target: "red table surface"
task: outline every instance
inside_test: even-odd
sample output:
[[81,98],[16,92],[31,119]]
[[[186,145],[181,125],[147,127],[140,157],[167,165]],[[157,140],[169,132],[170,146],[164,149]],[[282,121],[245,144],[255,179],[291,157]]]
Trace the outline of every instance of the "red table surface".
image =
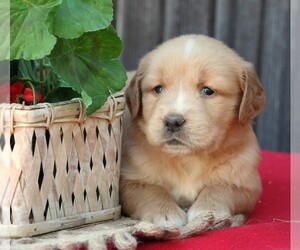
[[260,250],[271,249],[290,249],[290,158],[290,154],[286,153],[281,153],[266,151],[262,151],[262,160],[259,167],[263,185],[263,192],[254,210],[247,219],[245,225],[237,227],[227,228],[208,232],[202,235],[195,236],[187,239],[161,242],[152,242],[142,243],[138,246],[138,250],[152,250],[197,249],[213,250],[226,249]]

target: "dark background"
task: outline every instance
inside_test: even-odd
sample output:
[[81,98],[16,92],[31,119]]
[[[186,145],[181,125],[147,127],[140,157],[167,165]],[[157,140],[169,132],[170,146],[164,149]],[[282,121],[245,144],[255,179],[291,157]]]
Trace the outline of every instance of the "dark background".
[[290,151],[290,0],[285,0],[114,0],[115,15],[114,24],[124,43],[124,48],[121,58],[127,70],[136,69],[140,58],[163,41],[179,35],[193,33],[209,35],[222,41],[235,50],[247,60],[253,63],[256,69],[265,90],[267,98],[267,102],[264,112],[255,120],[254,127],[262,148],[280,151]]

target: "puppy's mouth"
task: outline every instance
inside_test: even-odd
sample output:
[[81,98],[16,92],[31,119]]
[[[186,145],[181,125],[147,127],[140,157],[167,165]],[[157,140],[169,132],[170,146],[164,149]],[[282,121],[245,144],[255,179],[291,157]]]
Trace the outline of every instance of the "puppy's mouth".
[[163,151],[168,153],[172,155],[183,155],[190,154],[192,149],[189,144],[184,141],[181,140],[176,138],[170,138],[163,143],[163,147],[161,148]]
[[171,145],[176,146],[183,146],[186,144],[181,141],[177,139],[172,139],[167,141],[166,142],[167,145],[170,145],[173,146]]

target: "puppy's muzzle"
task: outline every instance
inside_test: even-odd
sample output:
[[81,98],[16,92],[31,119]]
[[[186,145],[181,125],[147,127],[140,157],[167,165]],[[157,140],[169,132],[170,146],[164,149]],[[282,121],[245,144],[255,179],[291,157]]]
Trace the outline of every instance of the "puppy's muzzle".
[[182,115],[176,114],[168,114],[164,119],[164,126],[166,130],[172,133],[176,132],[182,129],[183,126],[186,121]]

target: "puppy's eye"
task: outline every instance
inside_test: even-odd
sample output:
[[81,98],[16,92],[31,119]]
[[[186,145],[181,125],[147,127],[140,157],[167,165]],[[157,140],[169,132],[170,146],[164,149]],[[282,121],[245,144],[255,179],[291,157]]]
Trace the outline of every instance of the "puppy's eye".
[[203,87],[201,90],[201,94],[205,96],[210,96],[214,94],[216,92],[214,90],[208,87]]
[[163,90],[163,86],[161,85],[156,86],[153,90],[156,92],[154,93],[160,94]]

